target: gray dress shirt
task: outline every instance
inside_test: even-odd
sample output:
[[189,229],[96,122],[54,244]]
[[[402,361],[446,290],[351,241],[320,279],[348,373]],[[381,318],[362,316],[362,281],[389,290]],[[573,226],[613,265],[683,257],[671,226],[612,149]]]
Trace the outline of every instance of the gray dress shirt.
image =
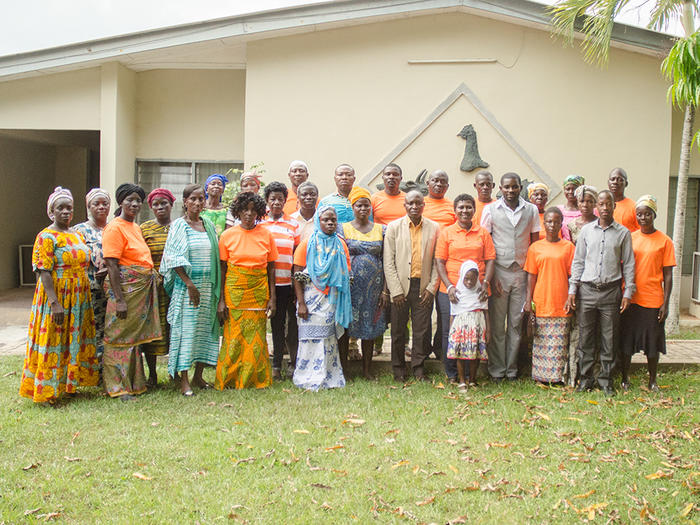
[[588,283],[599,286],[614,282],[623,278],[625,282],[624,297],[631,299],[635,292],[635,262],[630,233],[628,229],[616,222],[612,222],[607,228],[602,228],[597,220],[586,225],[581,229],[577,242],[571,269],[571,276],[569,282],[569,294],[575,295],[581,282]]

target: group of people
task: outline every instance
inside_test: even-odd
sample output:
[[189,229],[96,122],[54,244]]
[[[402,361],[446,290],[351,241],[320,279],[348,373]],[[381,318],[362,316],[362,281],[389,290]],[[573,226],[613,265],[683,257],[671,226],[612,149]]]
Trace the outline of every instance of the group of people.
[[[424,362],[432,352],[442,360],[446,377],[463,391],[476,385],[479,362],[485,360],[492,381],[515,380],[531,339],[532,379],[546,383],[570,383],[585,392],[597,382],[606,394],[613,395],[612,375],[615,364],[622,373],[622,388],[628,388],[631,354],[641,350],[647,355],[650,389],[655,390],[658,355],[665,352],[664,328],[675,260],[671,239],[654,228],[657,201],[647,194],[635,202],[624,196],[628,175],[618,167],[609,174],[608,189],[599,192],[578,176],[567,176],[563,186],[566,203],[548,208],[549,187],[533,182],[523,199],[521,178],[513,172],[500,177],[500,198],[493,198],[495,183],[489,171],[475,176],[476,199],[466,192],[447,200],[448,174],[438,169],[427,179],[427,196],[417,190],[401,192],[402,170],[397,164],[388,164],[381,173],[385,188],[373,194],[356,185],[353,167],[340,164],[334,172],[336,191],[321,199],[304,161],[293,161],[289,168],[289,186],[276,181],[263,186],[257,172],[241,174],[240,191],[228,207],[222,203],[227,176],[214,173],[204,185],[188,184],[182,195],[183,216],[171,221],[175,195],[161,187],[147,194],[140,186],[127,183],[117,187],[115,217],[108,221],[112,197],[98,187],[85,196],[89,219],[72,228],[73,198],[69,190],[58,187],[48,199],[47,212],[52,224],[37,234],[32,263],[37,276],[20,395],[51,405],[62,395],[74,395],[78,386],[102,384],[109,396],[128,401],[158,384],[156,357],[168,355],[168,373],[186,397],[194,395],[194,389],[265,388],[286,373],[297,387],[312,390],[345,386],[351,339],[360,343],[363,376],[371,378],[372,357],[390,323],[392,372],[396,381],[425,380]],[[136,220],[145,201],[156,217],[139,225]],[[204,367],[216,367],[214,385],[203,380]],[[272,358],[270,363],[266,336],[268,319],[272,330]]]

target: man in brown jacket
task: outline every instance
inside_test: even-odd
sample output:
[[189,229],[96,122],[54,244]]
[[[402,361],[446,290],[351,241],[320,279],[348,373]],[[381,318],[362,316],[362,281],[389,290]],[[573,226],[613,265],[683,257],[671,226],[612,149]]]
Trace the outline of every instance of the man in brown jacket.
[[439,230],[438,224],[422,216],[425,204],[423,195],[415,190],[407,193],[405,197],[405,206],[407,215],[392,222],[387,226],[384,243],[384,271],[391,301],[391,351],[394,379],[402,382],[406,380],[404,351],[406,340],[406,328],[410,314],[413,333],[412,342],[411,365],[416,380],[425,380],[423,364],[426,357],[427,339],[430,335],[430,328],[433,299],[438,285],[437,267],[434,263],[434,252]]

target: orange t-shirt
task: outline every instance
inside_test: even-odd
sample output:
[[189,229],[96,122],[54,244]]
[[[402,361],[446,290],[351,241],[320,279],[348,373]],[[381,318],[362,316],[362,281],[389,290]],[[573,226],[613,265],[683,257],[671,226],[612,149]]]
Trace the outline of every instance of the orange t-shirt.
[[639,230],[631,233],[635,262],[635,277],[636,291],[631,300],[635,304],[647,308],[660,308],[664,301],[663,278],[663,267],[672,267],[676,265],[674,246],[672,240],[666,235],[658,230],[651,234],[644,234]]
[[[471,229],[466,231],[457,223],[445,228],[440,231],[435,250],[435,258],[444,260],[448,277],[451,283],[456,286],[459,278],[460,267],[464,261],[469,260],[476,262],[479,268],[479,277],[483,282],[485,271],[485,260],[495,260],[496,256],[495,248],[490,234],[473,220]],[[440,291],[446,294],[446,286],[440,281]]]
[[613,217],[615,221],[624,226],[631,232],[639,230],[639,226],[636,219],[636,204],[634,200],[627,197],[615,203],[615,208],[613,213]]
[[393,196],[389,195],[384,191],[379,191],[371,196],[371,203],[374,220],[377,224],[387,225],[391,222],[406,215],[406,210],[404,205],[405,199],[405,193],[401,190],[398,195]]
[[543,240],[530,245],[528,250],[524,269],[527,273],[538,276],[533,295],[536,317],[566,317],[570,315],[565,312],[564,307],[568,297],[568,280],[575,250],[575,246],[570,241],[562,240],[553,243]]
[[494,199],[493,199],[487,203],[482,202],[477,199],[475,203],[476,207],[474,215],[472,221],[480,225],[481,223],[481,218],[484,207],[489,204],[494,202]]
[[265,226],[258,224],[251,230],[246,230],[239,225],[226,229],[222,234],[219,241],[220,260],[233,264],[249,268],[265,268],[269,262],[274,262],[279,256],[273,235]]
[[140,226],[134,222],[128,221],[119,217],[117,217],[108,223],[103,232],[102,243],[103,258],[111,258],[118,259],[120,265],[127,266],[133,265],[150,268],[154,268],[150,250],[144,239]]
[[423,217],[430,219],[438,223],[441,229],[453,225],[456,221],[456,217],[454,210],[453,202],[450,200],[445,198],[441,199],[435,199],[427,195],[424,199],[425,205],[423,213]]

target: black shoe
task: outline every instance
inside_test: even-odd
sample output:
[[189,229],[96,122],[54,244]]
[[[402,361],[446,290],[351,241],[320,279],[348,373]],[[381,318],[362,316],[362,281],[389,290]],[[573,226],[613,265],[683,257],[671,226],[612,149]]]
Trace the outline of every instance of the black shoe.
[[615,389],[611,386],[605,386],[601,389],[606,397],[612,397],[616,395],[616,393]]
[[502,377],[491,377],[491,381],[496,384],[500,383],[504,381],[504,378]]
[[514,382],[518,380],[518,378],[514,376],[509,376],[505,379],[510,382]]
[[592,383],[589,381],[585,381],[581,380],[575,390],[577,392],[587,392],[592,390]]
[[630,388],[630,382],[628,381],[623,381],[621,384],[621,388],[624,392],[628,392]]

